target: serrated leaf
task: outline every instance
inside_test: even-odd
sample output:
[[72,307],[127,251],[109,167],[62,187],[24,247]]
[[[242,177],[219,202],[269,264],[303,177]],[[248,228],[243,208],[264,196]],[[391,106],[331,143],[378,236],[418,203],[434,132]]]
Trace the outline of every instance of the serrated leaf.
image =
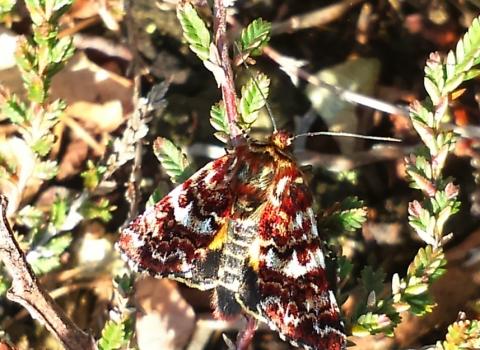
[[185,154],[178,148],[169,140],[165,138],[157,137],[159,138],[155,139],[153,147],[154,153],[162,165],[162,166],[173,182],[177,183],[182,181],[189,177],[192,173],[190,168],[190,164]]
[[228,141],[229,129],[226,111],[223,101],[220,101],[211,107],[210,114],[210,122],[213,127],[217,131],[214,135],[221,141],[225,143]]
[[33,174],[36,178],[43,180],[47,180],[51,179],[56,176],[56,175],[58,171],[58,165],[56,161],[49,160],[45,160],[35,164],[35,168]]
[[16,124],[20,124],[28,120],[28,116],[25,104],[21,102],[14,96],[12,98],[5,101],[2,106],[2,111],[1,109],[2,114],[9,118],[11,122]]
[[338,268],[338,277],[342,280],[346,279],[351,273],[353,269],[353,264],[344,256],[340,256],[338,259],[338,264],[337,262]]
[[362,225],[366,220],[367,211],[366,208],[359,208],[357,209],[352,209],[339,212],[338,218],[344,230],[352,232],[362,227]]
[[86,201],[81,205],[80,211],[86,219],[99,219],[106,223],[112,219],[112,212],[116,209],[116,205],[111,205],[109,200],[105,198],[102,198],[98,201]]
[[362,284],[366,292],[369,293],[373,290],[376,294],[380,294],[383,290],[383,283],[386,276],[382,269],[379,269],[375,272],[371,266],[366,266],[361,272],[361,278]]
[[33,151],[42,157],[47,155],[50,151],[53,145],[54,141],[54,135],[52,134],[48,134],[50,135],[46,135],[36,140],[32,140],[34,141],[30,146]]
[[113,350],[120,349],[123,344],[124,344],[126,335],[124,323],[117,323],[109,319],[105,325],[102,331],[102,336],[98,343],[99,350]]
[[191,50],[203,61],[208,60],[209,56],[210,44],[211,41],[210,34],[204,22],[190,3],[188,3],[177,6],[177,16],[181,24],[183,30],[183,34],[189,45]]
[[50,52],[49,61],[52,63],[60,64],[64,62],[70,58],[74,54],[74,50],[73,41],[70,37],[64,37],[59,40],[51,50]]
[[242,88],[241,93],[241,97],[239,106],[242,119],[242,122],[248,125],[252,124],[256,119],[258,115],[258,111],[265,106],[269,91],[270,80],[265,74],[260,73],[255,77],[250,78]]
[[247,27],[242,30],[240,41],[240,46],[242,51],[242,55],[257,55],[261,53],[261,49],[267,44],[270,38],[271,23],[267,22],[260,18],[258,18],[251,22]]

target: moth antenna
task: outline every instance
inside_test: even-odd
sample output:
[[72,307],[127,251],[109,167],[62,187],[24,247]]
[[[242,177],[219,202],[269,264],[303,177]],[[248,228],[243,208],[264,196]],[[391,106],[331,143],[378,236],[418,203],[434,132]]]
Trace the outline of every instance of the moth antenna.
[[373,136],[363,135],[353,133],[341,132],[335,132],[322,131],[318,132],[310,132],[296,135],[292,137],[292,141],[293,140],[300,137],[306,137],[322,135],[331,136],[349,137],[361,139],[374,140],[378,141],[397,142],[401,142],[402,140],[400,139],[388,137]]
[[[265,106],[270,119],[271,119],[273,130],[275,132],[277,132],[277,126],[272,112],[269,104],[265,96],[261,90],[257,81],[255,77],[251,73],[247,64],[246,64],[244,59],[242,59],[241,62],[244,67],[260,93],[265,102]],[[235,48],[238,54],[241,54],[241,50],[236,42],[233,42]]]

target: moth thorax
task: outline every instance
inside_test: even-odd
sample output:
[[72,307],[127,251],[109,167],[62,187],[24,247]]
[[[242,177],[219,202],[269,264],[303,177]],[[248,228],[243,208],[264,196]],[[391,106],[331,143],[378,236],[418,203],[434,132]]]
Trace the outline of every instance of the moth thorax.
[[278,131],[273,133],[271,137],[271,141],[277,148],[282,150],[288,148],[292,143],[293,138],[291,134],[285,131]]

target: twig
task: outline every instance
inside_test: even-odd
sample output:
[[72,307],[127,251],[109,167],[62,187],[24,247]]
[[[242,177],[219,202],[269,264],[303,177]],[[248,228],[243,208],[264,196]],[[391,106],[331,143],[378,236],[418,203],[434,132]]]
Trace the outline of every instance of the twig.
[[304,14],[291,17],[283,22],[272,23],[271,35],[276,35],[287,32],[291,32],[316,26],[324,25],[333,21],[358,4],[365,0],[347,0]]
[[241,133],[237,125],[238,116],[237,109],[237,102],[232,69],[228,49],[228,44],[226,36],[226,10],[224,4],[224,0],[215,0],[213,9],[214,15],[214,40],[220,56],[221,66],[225,75],[225,79],[221,82],[222,97],[225,104],[229,124],[231,141],[233,146],[236,146],[239,142],[239,137]]
[[253,339],[253,337],[257,328],[258,323],[256,319],[250,316],[246,316],[247,320],[247,324],[244,329],[240,332],[239,333],[237,337],[237,350],[247,350],[249,346]]
[[283,68],[288,73],[298,77],[316,86],[324,88],[336,95],[341,99],[350,103],[366,106],[386,113],[404,116],[409,116],[408,108],[402,108],[368,96],[353,92],[325,82],[301,68],[289,64],[290,60],[271,47],[268,46],[264,48],[264,53]]
[[7,293],[7,297],[11,300],[20,304],[28,310],[32,318],[39,320],[62,344],[66,349],[77,350],[83,350],[96,349],[94,339],[88,334],[79,329],[67,316],[64,312],[41,286],[32,270],[26,260],[26,258],[14,236],[14,234],[6,218],[6,210],[8,202],[6,196],[0,195],[0,208],[1,212],[0,229],[0,257],[12,278],[12,284],[10,289]]
[[[87,289],[91,290],[96,289],[102,289],[111,288],[112,284],[111,276],[106,277],[102,277],[101,279],[94,279],[96,280],[86,282],[70,283],[63,285],[63,286],[49,292],[50,296],[54,299],[57,299],[64,296],[81,289]],[[17,322],[28,315],[28,311],[25,309],[21,309],[15,316],[4,321],[2,325],[2,329],[7,329],[13,326]]]
[[[131,173],[130,172],[128,191],[129,189],[128,198],[130,203],[130,207],[128,221],[133,220],[138,215],[138,211],[140,199],[140,189],[142,161],[143,142],[142,140],[138,140],[135,145],[135,151],[134,160]],[[139,55],[135,48],[135,31],[133,26],[134,20],[131,12],[133,1],[127,1],[127,9],[129,9],[126,24],[127,22],[127,31],[128,43],[131,49],[134,53],[130,68],[133,75],[134,92],[132,98],[133,105],[137,107],[138,113],[142,113],[141,109],[138,109],[139,103],[139,99],[141,92],[141,85],[140,68],[142,61],[138,59]]]

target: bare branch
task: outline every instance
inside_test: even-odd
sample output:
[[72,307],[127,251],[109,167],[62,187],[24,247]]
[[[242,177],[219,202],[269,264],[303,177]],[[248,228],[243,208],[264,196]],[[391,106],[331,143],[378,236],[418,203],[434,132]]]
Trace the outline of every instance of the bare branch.
[[20,304],[27,309],[31,316],[42,323],[62,344],[66,349],[73,350],[94,350],[96,347],[94,340],[91,336],[80,329],[70,320],[64,312],[41,286],[36,276],[29,265],[24,254],[14,236],[14,234],[7,220],[6,213],[8,201],[4,195],[0,195],[0,208],[1,212],[0,229],[0,258],[3,262],[6,269],[12,278],[12,284],[10,289],[7,293],[7,297],[11,300]]

